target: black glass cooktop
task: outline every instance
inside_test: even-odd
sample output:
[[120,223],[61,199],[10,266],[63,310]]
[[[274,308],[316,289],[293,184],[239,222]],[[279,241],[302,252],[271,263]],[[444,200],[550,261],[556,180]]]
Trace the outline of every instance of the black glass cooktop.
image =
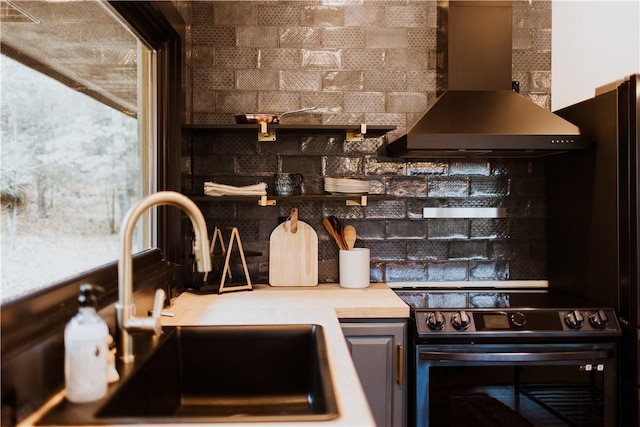
[[568,337],[583,339],[587,336],[597,340],[619,335],[619,328],[613,309],[580,297],[550,290],[453,290],[395,289],[396,294],[411,307],[411,316],[414,321],[416,340],[444,339],[510,339],[528,340],[541,338]]
[[462,309],[485,308],[535,308],[548,309],[552,308],[561,309],[596,308],[601,308],[602,304],[587,300],[581,297],[550,290],[420,290],[416,289],[408,290],[396,289],[395,293],[413,309]]

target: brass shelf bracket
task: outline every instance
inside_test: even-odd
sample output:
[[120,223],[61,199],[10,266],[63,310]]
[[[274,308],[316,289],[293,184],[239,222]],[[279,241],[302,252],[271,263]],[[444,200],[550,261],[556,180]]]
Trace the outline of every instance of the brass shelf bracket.
[[258,141],[261,142],[272,142],[276,141],[276,134],[275,130],[268,130],[267,125],[267,123],[263,122],[261,123],[260,124],[260,130],[258,133]]
[[367,195],[361,195],[359,199],[347,199],[346,202],[346,206],[367,206]]
[[276,200],[270,199],[267,198],[269,197],[264,195],[262,196],[261,196],[257,203],[258,203],[258,205],[263,207],[270,206],[275,206],[276,204]]
[[364,141],[365,136],[367,132],[367,126],[364,122],[360,125],[360,129],[359,132],[355,130],[347,130],[346,133],[346,141],[349,142],[359,142]]

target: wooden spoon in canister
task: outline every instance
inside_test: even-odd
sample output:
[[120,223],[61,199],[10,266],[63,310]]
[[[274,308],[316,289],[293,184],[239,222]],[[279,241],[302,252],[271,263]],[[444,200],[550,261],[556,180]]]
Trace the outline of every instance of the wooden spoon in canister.
[[351,225],[346,225],[343,229],[343,236],[349,250],[353,250],[357,236],[357,233],[355,228]]
[[329,235],[334,239],[340,249],[347,249],[342,247],[341,240],[338,236],[335,229],[334,230],[333,226],[328,218],[324,218],[322,222]]
[[348,250],[348,246],[344,239],[343,230],[342,224],[339,219],[334,216],[329,216],[328,219],[331,224],[334,231],[339,248],[343,250]]

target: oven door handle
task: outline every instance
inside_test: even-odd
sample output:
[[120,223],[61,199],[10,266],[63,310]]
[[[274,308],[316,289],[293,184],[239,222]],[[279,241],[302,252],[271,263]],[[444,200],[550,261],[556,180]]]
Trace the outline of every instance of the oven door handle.
[[607,359],[613,356],[610,350],[561,351],[545,352],[498,352],[470,353],[438,351],[428,351],[424,350],[419,352],[420,360],[457,361],[482,362],[513,362],[564,361],[594,359]]

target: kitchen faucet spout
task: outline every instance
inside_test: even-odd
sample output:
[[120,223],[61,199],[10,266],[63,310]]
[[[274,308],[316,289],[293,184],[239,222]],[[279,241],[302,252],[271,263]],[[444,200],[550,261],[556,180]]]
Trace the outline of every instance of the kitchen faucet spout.
[[118,335],[118,350],[119,358],[125,363],[131,363],[134,359],[132,332],[141,331],[150,331],[157,335],[162,332],[160,318],[165,296],[163,289],[157,289],[155,296],[152,317],[136,317],[133,301],[132,258],[132,237],[137,221],[145,211],[155,206],[166,205],[177,207],[186,212],[192,223],[195,234],[193,249],[199,272],[206,272],[211,271],[211,259],[209,255],[209,244],[206,223],[200,210],[193,201],[180,193],[171,191],[162,191],[149,195],[142,199],[128,211],[123,220],[120,232],[121,249],[118,267],[119,300],[116,304]]

